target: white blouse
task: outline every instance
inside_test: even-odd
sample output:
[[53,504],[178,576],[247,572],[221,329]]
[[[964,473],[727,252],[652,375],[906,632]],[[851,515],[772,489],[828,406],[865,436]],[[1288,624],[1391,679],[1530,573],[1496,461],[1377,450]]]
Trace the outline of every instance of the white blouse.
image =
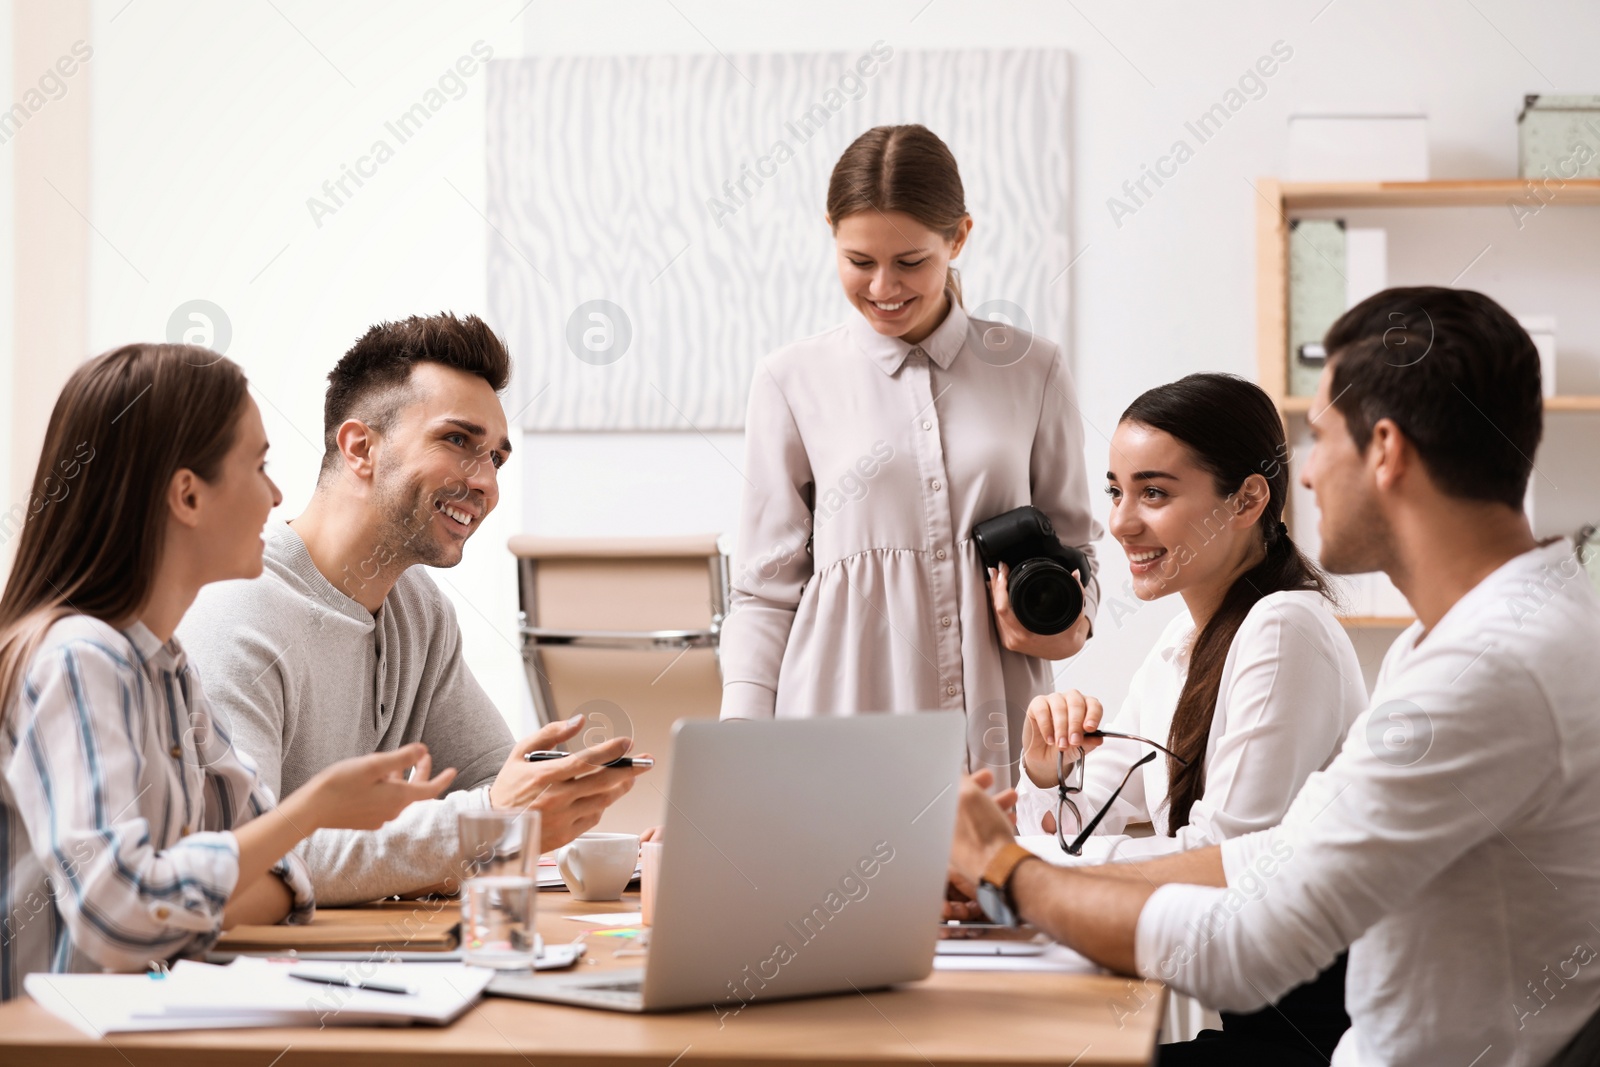
[[[1308,776],[1332,762],[1350,725],[1366,705],[1366,690],[1355,650],[1325,597],[1313,591],[1288,591],[1266,595],[1248,612],[1228,651],[1206,749],[1204,794],[1192,805],[1189,823],[1169,837],[1167,758],[1161,754],[1137,771],[1077,858],[1064,854],[1054,833],[1045,835],[1041,823],[1044,812],[1054,813],[1058,803],[1056,786],[1036,787],[1025,772],[1019,775],[1018,827],[1024,844],[1049,861],[1063,865],[1131,860],[1204,846],[1277,825]],[[1133,677],[1126,701],[1102,723],[1105,729],[1136,734],[1166,744],[1187,672],[1195,625],[1186,610],[1174,619]],[[1093,817],[1135,762],[1153,750],[1140,742],[1111,738],[1087,755],[1083,793],[1074,798],[1086,822]],[[1153,823],[1154,836],[1132,838],[1122,832],[1132,823]]]
[[[1020,750],[1020,731],[1027,703],[1052,682],[1049,662],[1003,649],[994,623],[983,565],[970,536],[975,524],[1030,502],[1049,517],[1061,541],[1084,550],[1091,562],[1099,527],[1090,513],[1082,424],[1066,362],[1054,343],[1003,324],[971,319],[954,304],[939,328],[917,346],[878,334],[857,314],[846,324],[779,350],[760,363],[752,383],[746,429],[746,487],[734,566],[732,609],[722,629],[723,718],[767,718],[960,709],[967,716],[967,764],[973,770],[988,766],[1008,785]],[[1098,588],[1093,575],[1085,575],[1086,609],[1092,615]]]

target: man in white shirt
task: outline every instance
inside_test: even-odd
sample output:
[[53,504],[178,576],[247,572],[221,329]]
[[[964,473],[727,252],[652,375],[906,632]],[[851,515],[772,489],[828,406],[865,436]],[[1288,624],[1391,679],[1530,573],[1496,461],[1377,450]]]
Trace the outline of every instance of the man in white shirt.
[[[1330,361],[1309,416],[1316,444],[1301,475],[1319,503],[1323,565],[1339,573],[1385,570],[1419,616],[1388,651],[1371,701],[1330,767],[1311,776],[1278,827],[1153,862],[1086,869],[1055,869],[1015,846],[1009,822],[976,775],[964,785],[952,865],[996,912],[1012,911],[1105,966],[1169,984],[1226,1011],[1257,1010],[1315,975],[1349,945],[1347,1008],[1352,1021],[1333,1064],[1547,1064],[1567,1046],[1600,1006],[1600,695],[1593,668],[1600,649],[1600,604],[1569,544],[1537,545],[1520,506],[1543,427],[1538,358],[1531,341],[1506,311],[1480,293],[1418,287],[1380,292],[1346,313],[1327,334]],[[1251,1051],[1222,1038],[1163,1049],[1162,1063],[1245,1062]],[[1135,985],[1119,1013],[1141,1011],[1151,996]]]

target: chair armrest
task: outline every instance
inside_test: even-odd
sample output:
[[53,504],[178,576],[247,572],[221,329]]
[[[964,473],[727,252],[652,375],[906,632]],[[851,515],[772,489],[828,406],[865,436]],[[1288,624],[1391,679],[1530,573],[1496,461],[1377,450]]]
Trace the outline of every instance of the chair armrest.
[[566,630],[522,625],[519,630],[525,646],[602,648],[608,649],[676,650],[702,648],[717,648],[719,641],[719,627],[691,630],[621,631],[594,631]]

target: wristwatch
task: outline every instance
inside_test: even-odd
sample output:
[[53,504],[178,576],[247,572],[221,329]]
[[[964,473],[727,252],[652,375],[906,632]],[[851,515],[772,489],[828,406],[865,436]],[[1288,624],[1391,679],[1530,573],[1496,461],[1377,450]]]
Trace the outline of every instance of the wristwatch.
[[1010,883],[1018,866],[1025,860],[1038,858],[1031,851],[1012,841],[995,855],[980,877],[977,888],[977,902],[984,913],[994,924],[1010,927],[1021,926],[1021,920],[1010,891]]

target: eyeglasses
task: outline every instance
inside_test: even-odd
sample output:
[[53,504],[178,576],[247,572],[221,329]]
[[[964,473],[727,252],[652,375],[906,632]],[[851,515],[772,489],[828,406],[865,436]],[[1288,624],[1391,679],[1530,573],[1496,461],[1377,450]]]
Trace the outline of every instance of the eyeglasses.
[[[1080,746],[1075,746],[1076,757],[1070,766],[1066,762],[1066,750],[1057,751],[1058,803],[1056,815],[1056,832],[1060,846],[1065,853],[1075,857],[1081,855],[1084,844],[1093,833],[1131,779],[1133,773],[1156,758],[1157,752],[1151,751],[1133,764],[1109,798],[1088,823],[1084,824],[1079,808],[1073,798],[1082,792],[1085,778],[1086,751]],[[1129,739],[1151,746],[1186,767],[1189,762],[1159,743],[1137,735],[1101,730],[1086,732],[1087,737]],[[1069,843],[1066,834],[1066,817],[1069,812],[1077,832]]]

